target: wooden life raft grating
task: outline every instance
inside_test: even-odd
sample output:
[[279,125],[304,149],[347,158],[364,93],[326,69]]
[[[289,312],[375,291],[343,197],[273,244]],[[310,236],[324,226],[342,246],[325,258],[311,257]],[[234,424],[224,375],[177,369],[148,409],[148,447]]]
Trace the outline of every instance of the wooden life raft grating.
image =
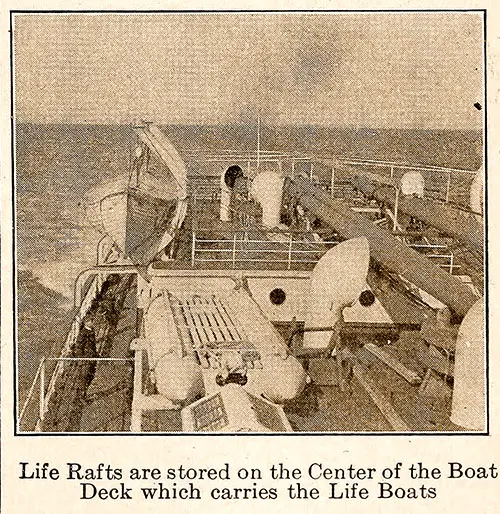
[[168,292],[167,297],[180,337],[185,348],[190,345],[197,354],[203,368],[220,368],[223,360],[223,354],[230,352],[237,352],[241,357],[241,361],[249,368],[262,368],[261,356],[253,343],[249,342],[242,328],[232,318],[230,309],[225,304],[217,295],[203,296],[196,294],[187,294],[182,296]]

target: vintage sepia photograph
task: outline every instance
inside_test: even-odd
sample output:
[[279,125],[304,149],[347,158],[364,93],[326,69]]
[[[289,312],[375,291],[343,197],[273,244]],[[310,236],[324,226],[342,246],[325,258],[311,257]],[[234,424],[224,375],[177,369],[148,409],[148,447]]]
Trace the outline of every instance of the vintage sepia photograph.
[[195,433],[200,434],[305,434],[488,433],[486,147],[485,10],[457,11],[20,12],[11,12],[15,299],[15,434]]

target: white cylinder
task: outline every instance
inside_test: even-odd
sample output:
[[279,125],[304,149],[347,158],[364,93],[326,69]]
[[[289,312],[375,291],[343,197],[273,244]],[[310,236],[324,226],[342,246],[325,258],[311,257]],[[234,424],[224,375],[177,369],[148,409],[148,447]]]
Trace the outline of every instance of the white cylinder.
[[181,357],[172,352],[161,357],[155,367],[156,386],[158,393],[164,396],[174,403],[182,403],[192,401],[198,396],[203,394],[204,390],[204,383],[201,368],[192,355]]
[[485,365],[484,298],[480,298],[471,308],[462,321],[457,338],[455,354],[454,383],[451,420],[455,424],[471,430],[481,431],[485,429]]
[[275,403],[282,403],[285,401],[291,400],[300,394],[303,390],[306,384],[307,375],[299,361],[291,355],[284,356],[274,355],[262,355],[262,363],[264,367],[257,379],[258,383],[257,390],[269,400]]
[[251,196],[262,206],[263,216],[262,223],[265,227],[274,228],[280,224],[280,216],[284,181],[282,176],[272,171],[265,171],[257,175],[254,179],[251,186]]
[[220,209],[220,220],[225,222],[229,222],[231,218],[230,217],[231,190],[222,188],[221,190]]

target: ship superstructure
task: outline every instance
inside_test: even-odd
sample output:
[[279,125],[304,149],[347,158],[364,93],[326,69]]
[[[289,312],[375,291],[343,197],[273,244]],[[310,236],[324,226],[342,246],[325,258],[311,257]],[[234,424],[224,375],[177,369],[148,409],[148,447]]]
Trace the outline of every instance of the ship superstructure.
[[[179,431],[200,432],[348,430],[318,413],[308,403],[320,387],[344,406],[341,416],[348,417],[353,391],[362,391],[365,400],[382,418],[376,430],[414,431],[431,429],[424,418],[437,400],[442,404],[437,430],[484,430],[484,310],[481,306],[483,240],[481,214],[452,202],[454,179],[473,182],[474,173],[370,161],[363,162],[267,151],[247,152],[178,152],[158,127],[148,124],[135,127],[138,143],[129,175],[90,193],[87,202],[91,220],[102,232],[97,265],[81,274],[76,283],[75,301],[79,311],[61,356],[53,358],[55,368],[48,371],[44,360],[19,418],[20,428],[53,431],[121,430],[167,432]],[[122,423],[90,424],[90,420],[106,416],[103,404],[118,396]],[[464,341],[474,341],[474,362],[483,362],[483,369],[475,368],[473,381],[464,362],[471,347]],[[393,379],[406,406],[382,389]],[[452,383],[459,391],[464,383],[472,383],[472,394],[450,396]],[[133,326],[127,337],[119,336],[122,319]],[[439,214],[435,221],[418,213],[432,209]],[[38,409],[29,405],[39,389]],[[353,430],[371,430],[353,423]],[[471,230],[463,230],[464,219]]]

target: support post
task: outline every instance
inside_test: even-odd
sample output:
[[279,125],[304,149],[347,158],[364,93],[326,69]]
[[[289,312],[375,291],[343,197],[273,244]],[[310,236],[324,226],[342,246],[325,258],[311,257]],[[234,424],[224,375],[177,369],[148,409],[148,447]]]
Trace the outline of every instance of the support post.
[[135,350],[134,363],[134,398],[132,402],[131,415],[131,424],[130,428],[131,432],[141,432],[142,426],[142,410],[143,390],[142,381],[143,383],[142,371],[143,363],[142,365],[143,350],[139,348]]
[[261,135],[261,118],[259,114],[258,120],[258,124],[257,141],[257,156],[256,167],[259,168],[260,164],[260,147],[261,141],[260,143]]
[[193,230],[192,235],[192,243],[191,258],[191,262],[193,268],[195,264],[196,240],[196,234]]
[[396,189],[395,203],[394,210],[393,230],[394,232],[398,231],[399,226],[397,221],[398,217],[398,211],[399,199],[400,189],[398,186]]
[[45,357],[42,357],[41,364],[40,386],[40,390],[39,413],[39,417],[42,422],[44,418],[45,402],[45,367],[46,361]]
[[451,182],[451,173],[449,170],[448,174],[446,190],[445,201],[447,204],[449,201],[450,190]]
[[293,235],[294,234],[290,233],[289,247],[288,252],[288,268],[289,270],[291,269],[292,253],[293,239]]
[[331,169],[331,197],[335,196],[334,195],[334,191],[335,175],[335,170],[333,166]]
[[233,245],[232,258],[232,262],[233,270],[236,266],[236,246],[237,236],[235,232],[233,239]]

